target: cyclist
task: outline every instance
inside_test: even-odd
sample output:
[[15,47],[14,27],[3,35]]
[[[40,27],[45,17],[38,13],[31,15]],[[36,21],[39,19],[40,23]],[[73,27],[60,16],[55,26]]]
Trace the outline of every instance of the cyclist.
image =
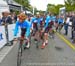
[[58,15],[57,14],[55,21],[55,23],[56,33],[58,29]]
[[50,14],[48,14],[45,21],[45,25],[43,29],[44,35],[44,41],[41,47],[43,50],[48,43],[48,34],[50,26],[49,23],[51,22],[51,18]]
[[64,21],[63,16],[61,16],[58,18],[58,22],[59,26],[58,24],[59,33],[60,33],[63,26]]
[[[38,41],[39,34],[38,30],[39,32],[40,21],[39,17],[40,17],[39,13],[38,15],[34,16],[31,21],[33,26],[33,33],[32,33],[34,37],[35,43]],[[36,38],[36,36],[37,36],[37,37]]]
[[52,38],[54,38],[54,28],[53,27],[55,23],[55,18],[57,18],[53,15],[51,15],[51,19],[49,23],[49,36]]
[[43,36],[44,32],[41,31],[43,30],[45,23],[44,16],[42,14],[39,19],[40,19],[40,27],[38,28],[40,28],[39,32],[40,30],[39,34],[40,32],[40,37],[43,41]]
[[33,37],[34,36],[36,31],[37,31],[37,21],[35,16],[33,17],[32,17],[31,21],[32,29],[33,27],[32,32]]
[[39,19],[40,25],[41,30],[44,26],[45,21],[44,20],[44,16],[42,15],[41,14],[39,18],[40,20]]
[[18,19],[20,19],[16,21],[15,31],[14,32],[14,36],[16,36],[18,32],[19,28],[20,25],[21,33],[21,38],[23,41],[24,37],[27,39],[27,45],[24,47],[29,48],[30,47],[29,40],[29,38],[28,38],[30,34],[30,28],[29,24],[26,20],[27,16],[23,13],[21,13],[18,15]]
[[38,42],[40,39],[42,35],[41,34],[41,29],[42,25],[41,24],[43,20],[43,17],[39,14],[37,14],[37,15],[33,17],[31,21],[33,26],[33,33],[32,33],[34,37],[34,40],[36,44],[36,48],[38,46]]

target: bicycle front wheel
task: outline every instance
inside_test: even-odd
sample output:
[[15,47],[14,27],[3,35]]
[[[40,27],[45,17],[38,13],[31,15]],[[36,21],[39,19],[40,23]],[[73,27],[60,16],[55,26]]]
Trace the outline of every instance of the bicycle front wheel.
[[18,50],[17,61],[17,66],[21,66],[21,62],[22,52],[22,44],[20,44]]

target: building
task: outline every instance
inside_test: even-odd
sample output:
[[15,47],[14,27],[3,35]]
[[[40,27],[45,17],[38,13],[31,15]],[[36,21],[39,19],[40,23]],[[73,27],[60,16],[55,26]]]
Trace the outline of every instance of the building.
[[6,1],[8,3],[10,11],[11,10],[23,11],[22,10],[22,5],[21,5],[16,2],[12,0],[3,0]]

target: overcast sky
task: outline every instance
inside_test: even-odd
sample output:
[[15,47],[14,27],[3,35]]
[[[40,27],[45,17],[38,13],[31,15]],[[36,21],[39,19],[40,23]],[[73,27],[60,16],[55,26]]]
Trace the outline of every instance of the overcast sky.
[[39,10],[46,10],[47,6],[48,3],[57,5],[58,4],[64,4],[64,0],[30,0],[30,4],[35,7]]

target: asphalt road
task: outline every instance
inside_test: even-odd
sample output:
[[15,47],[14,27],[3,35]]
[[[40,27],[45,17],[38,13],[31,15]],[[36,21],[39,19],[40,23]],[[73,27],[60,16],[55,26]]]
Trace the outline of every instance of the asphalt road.
[[[40,49],[42,48],[37,49],[35,44],[33,39],[32,41],[31,44],[32,42],[30,49],[25,49],[27,50],[23,51],[22,61],[21,66],[75,66],[75,52],[71,47],[67,45],[65,41],[64,41],[57,35],[56,34],[54,39],[50,39],[49,37],[49,44],[44,48],[46,49]],[[7,55],[0,65],[1,66],[17,66],[17,56],[18,46],[18,42],[17,42],[12,49]],[[41,44],[39,41],[39,46],[41,46]]]

